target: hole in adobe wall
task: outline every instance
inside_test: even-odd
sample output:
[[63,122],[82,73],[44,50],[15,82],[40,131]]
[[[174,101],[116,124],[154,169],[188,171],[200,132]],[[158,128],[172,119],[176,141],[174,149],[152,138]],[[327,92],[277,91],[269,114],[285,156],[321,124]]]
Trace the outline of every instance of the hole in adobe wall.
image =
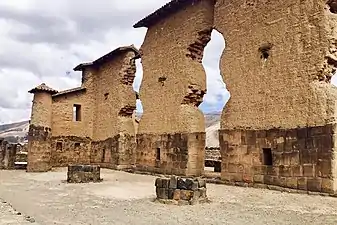
[[329,8],[330,12],[336,14],[337,12],[337,0],[331,0],[327,1],[327,4]]
[[263,148],[263,164],[268,166],[272,166],[273,164],[272,153],[271,148]]
[[265,61],[269,58],[270,54],[270,51],[272,47],[272,44],[270,43],[266,43],[262,45],[261,45],[258,50],[260,53],[260,58]]
[[222,111],[225,105],[230,98],[230,94],[226,87],[221,74],[220,67],[220,60],[224,50],[225,50],[225,41],[224,37],[221,33],[214,29],[213,30],[211,35],[211,39],[204,49],[204,54],[203,58],[202,63],[206,72],[206,83],[207,91],[204,97],[202,102],[199,107],[202,111],[204,113],[205,119],[206,143],[206,147],[212,148],[214,152],[209,151],[205,156],[205,165],[206,163],[206,159],[209,166],[205,167],[205,170],[218,172],[219,162],[221,168],[221,163],[218,159],[214,160],[214,154],[220,156],[219,145],[219,140],[218,131],[220,128],[220,122]]

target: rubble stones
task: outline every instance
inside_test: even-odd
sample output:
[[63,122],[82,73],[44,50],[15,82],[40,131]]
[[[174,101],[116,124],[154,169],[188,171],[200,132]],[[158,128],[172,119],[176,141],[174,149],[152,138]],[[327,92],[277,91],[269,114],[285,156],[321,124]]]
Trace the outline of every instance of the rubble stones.
[[68,167],[67,180],[68,183],[82,183],[95,182],[99,182],[103,179],[100,179],[100,166],[96,165],[69,165]]
[[206,193],[206,183],[205,179],[199,178],[183,178],[175,176],[171,176],[170,178],[162,177],[155,179],[156,193],[156,198],[159,202],[167,204],[186,205],[192,205],[208,201]]

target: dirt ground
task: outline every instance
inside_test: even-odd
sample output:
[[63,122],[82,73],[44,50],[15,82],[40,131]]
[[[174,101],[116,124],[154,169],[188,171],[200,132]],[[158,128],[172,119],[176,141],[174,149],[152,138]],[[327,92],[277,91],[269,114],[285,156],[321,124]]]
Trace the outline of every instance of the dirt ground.
[[68,184],[64,182],[66,178],[66,169],[62,168],[48,173],[27,173],[23,171],[0,171],[0,224],[11,224],[15,225],[34,224],[48,225],[53,224],[61,225],[70,224],[74,225],[79,224],[182,224],[279,224],[337,224],[337,198],[295,194],[283,193],[275,191],[210,184],[207,184],[208,195],[212,203],[193,206],[180,206],[164,205],[152,202],[154,198],[154,176],[139,175],[103,169],[100,176],[105,180],[101,183],[92,184]]

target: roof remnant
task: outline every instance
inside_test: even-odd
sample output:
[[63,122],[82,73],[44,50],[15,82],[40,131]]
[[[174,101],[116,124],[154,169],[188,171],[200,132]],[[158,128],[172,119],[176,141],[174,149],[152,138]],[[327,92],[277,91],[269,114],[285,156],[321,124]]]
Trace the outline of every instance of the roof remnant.
[[78,87],[70,89],[62,91],[61,91],[51,96],[53,97],[57,97],[63,95],[77,92],[86,91],[86,88],[82,87]]
[[[179,11],[184,9],[187,6],[192,5],[201,0],[172,0],[154,12],[149,15],[138,22],[133,26],[134,28],[147,27],[147,28],[157,23],[162,19],[167,17]],[[215,0],[210,0],[214,1],[215,4]]]
[[84,63],[79,64],[79,65],[74,68],[74,71],[81,71],[86,68],[89,67],[97,67],[101,65],[119,54],[119,53],[127,51],[134,51],[136,55],[136,59],[140,58],[140,53],[138,49],[133,45],[129,45],[131,46],[125,46],[117,48],[103,56],[92,62]]
[[58,91],[53,89],[49,87],[44,83],[41,84],[34,88],[29,91],[29,93],[33,93],[32,94],[39,92],[45,92],[49,93],[54,94],[58,93]]

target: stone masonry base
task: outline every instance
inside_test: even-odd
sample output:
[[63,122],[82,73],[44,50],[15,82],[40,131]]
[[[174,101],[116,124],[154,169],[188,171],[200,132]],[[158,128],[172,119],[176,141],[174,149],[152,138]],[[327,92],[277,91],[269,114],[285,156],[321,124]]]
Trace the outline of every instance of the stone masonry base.
[[161,203],[167,204],[184,205],[191,205],[208,202],[206,191],[206,183],[205,179],[197,178],[184,178],[173,176],[169,178],[157,178],[155,182],[156,190],[156,196],[157,196],[156,200]]
[[94,165],[71,165],[69,166],[68,167],[67,178],[67,182],[70,183],[82,183],[95,182],[99,182],[103,180],[100,177],[100,166]]
[[221,178],[225,183],[234,184],[246,183],[247,186],[255,186],[259,185],[262,187],[275,186],[288,189],[295,189],[306,192],[321,192],[331,194],[335,194],[334,180],[333,175],[333,166],[334,154],[333,149],[335,137],[334,125],[326,125],[326,126],[289,129],[251,130],[220,130],[219,135],[222,159]]

